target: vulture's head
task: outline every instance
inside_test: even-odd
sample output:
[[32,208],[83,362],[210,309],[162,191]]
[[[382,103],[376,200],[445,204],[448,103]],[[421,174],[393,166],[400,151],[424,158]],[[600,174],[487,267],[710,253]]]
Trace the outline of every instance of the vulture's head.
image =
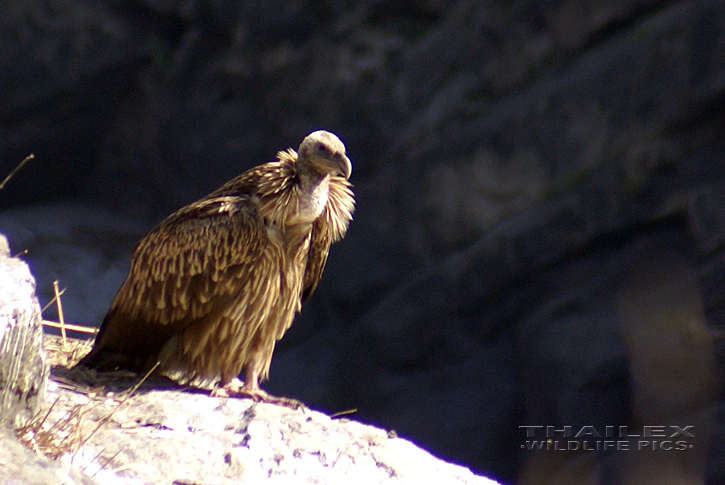
[[298,150],[298,163],[304,165],[311,170],[320,174],[329,174],[341,176],[348,180],[352,170],[352,165],[345,152],[345,146],[337,136],[327,131],[320,130],[309,134],[301,143]]

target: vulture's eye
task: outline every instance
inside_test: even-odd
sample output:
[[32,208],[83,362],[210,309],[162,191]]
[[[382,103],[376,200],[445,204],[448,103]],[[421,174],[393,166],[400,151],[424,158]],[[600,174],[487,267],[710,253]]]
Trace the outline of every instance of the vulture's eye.
[[318,152],[323,153],[327,152],[327,147],[323,144],[319,144],[317,147]]

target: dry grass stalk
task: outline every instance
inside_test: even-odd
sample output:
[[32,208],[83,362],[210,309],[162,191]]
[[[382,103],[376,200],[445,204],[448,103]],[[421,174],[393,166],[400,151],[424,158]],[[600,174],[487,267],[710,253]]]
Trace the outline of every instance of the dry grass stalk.
[[57,279],[53,283],[55,299],[57,305],[58,315],[60,326],[63,347],[65,347],[67,342],[66,337],[66,330],[63,311],[62,305],[62,301],[60,297],[59,287]]
[[89,352],[92,346],[92,340],[82,339],[68,338],[64,347],[60,336],[54,335],[44,334],[44,345],[48,359],[48,362],[51,367],[60,366],[69,368],[76,364],[83,356]]
[[66,332],[67,330],[94,335],[98,333],[98,329],[81,325],[66,323],[64,317],[61,297],[67,289],[59,290],[58,280],[55,280],[53,284],[54,288],[54,298],[42,308],[41,313],[51,306],[54,302],[56,304],[59,318],[59,322],[55,322],[47,320],[42,320],[42,325],[60,329],[64,345],[66,342]]
[[71,331],[93,335],[98,334],[98,329],[81,325],[66,323],[64,316],[61,297],[65,291],[65,288],[59,289],[58,280],[53,282],[54,290],[54,298],[40,311],[43,312],[54,303],[56,304],[59,318],[59,322],[52,321],[43,319],[41,323],[46,327],[59,328],[61,332],[60,342],[56,336],[46,334],[44,338],[44,345],[49,358],[49,362],[51,366],[57,366],[70,367],[75,364],[79,359],[89,351],[92,344],[90,340],[82,339],[75,339],[67,337],[67,331]]
[[54,422],[49,419],[50,415],[58,401],[58,398],[45,414],[40,414],[24,427],[16,432],[19,440],[39,455],[53,459],[57,459],[68,453],[74,453],[84,441],[82,432],[84,420],[88,411],[87,404],[77,404],[70,408],[64,415]]
[[41,313],[42,313],[54,303],[58,300],[57,299],[67,290],[64,288],[58,292],[55,292],[55,296],[41,309]]
[[65,322],[57,322],[46,320],[42,320],[42,325],[57,328],[62,328],[68,331],[73,331],[81,333],[85,333],[90,335],[94,335],[98,333],[98,328],[89,327],[82,325],[72,324]]
[[34,154],[30,154],[17,165],[6,177],[0,184],[0,190],[2,190],[12,177],[30,160],[34,158]]
[[357,413],[357,408],[352,408],[350,409],[344,410],[336,412],[330,415],[331,418],[335,418],[352,414]]

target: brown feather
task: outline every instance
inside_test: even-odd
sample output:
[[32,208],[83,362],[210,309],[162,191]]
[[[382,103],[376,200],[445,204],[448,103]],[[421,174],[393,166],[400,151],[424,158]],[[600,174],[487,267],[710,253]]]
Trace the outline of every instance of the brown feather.
[[[254,168],[231,180],[207,196],[173,213],[141,239],[133,252],[131,270],[115,298],[102,324],[93,349],[79,364],[104,370],[120,367],[141,371],[159,362],[161,372],[182,382],[210,385],[219,380],[223,386],[244,370],[255,379],[267,377],[275,344],[290,326],[295,314],[314,291],[324,268],[330,245],[344,236],[354,209],[354,198],[347,179],[350,167],[341,142],[328,132],[315,132],[306,138],[300,147],[300,155],[292,149],[278,153],[278,159]],[[315,153],[321,143],[330,149],[321,155]]]

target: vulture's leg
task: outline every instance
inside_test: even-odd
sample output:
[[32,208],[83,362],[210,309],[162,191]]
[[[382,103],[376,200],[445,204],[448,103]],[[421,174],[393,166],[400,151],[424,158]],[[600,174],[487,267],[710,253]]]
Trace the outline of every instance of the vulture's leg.
[[258,376],[259,372],[254,370],[252,365],[245,370],[245,380],[243,384],[236,377],[230,380],[220,388],[215,389],[212,393],[213,396],[226,397],[247,397],[259,402],[263,402],[273,404],[277,404],[296,409],[304,408],[304,404],[294,398],[279,397],[271,395],[259,387],[259,380]]

